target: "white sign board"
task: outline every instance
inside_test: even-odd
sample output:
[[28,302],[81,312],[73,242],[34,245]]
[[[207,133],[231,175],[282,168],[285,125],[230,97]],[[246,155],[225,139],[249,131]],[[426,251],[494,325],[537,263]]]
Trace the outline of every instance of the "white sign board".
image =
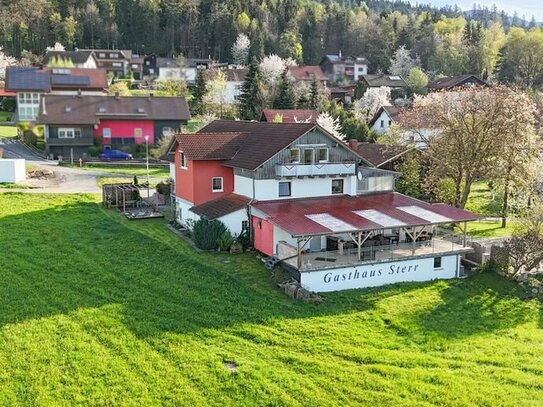
[[410,259],[371,264],[358,265],[313,271],[301,272],[300,281],[302,287],[314,292],[325,292],[379,286],[400,282],[415,281],[428,281],[436,279],[448,279],[456,277],[458,273],[460,254],[442,256],[439,267],[435,267],[434,257]]

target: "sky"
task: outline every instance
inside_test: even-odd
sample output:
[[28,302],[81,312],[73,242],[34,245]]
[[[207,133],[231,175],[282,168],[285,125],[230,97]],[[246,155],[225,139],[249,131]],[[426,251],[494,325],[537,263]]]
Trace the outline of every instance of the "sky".
[[521,18],[524,13],[527,20],[530,20],[533,14],[538,22],[543,22],[543,0],[474,0],[416,0],[411,2],[413,3],[430,4],[438,6],[451,5],[457,4],[462,10],[469,10],[473,8],[473,4],[477,3],[490,8],[495,3],[499,10],[504,10],[512,15],[515,10]]

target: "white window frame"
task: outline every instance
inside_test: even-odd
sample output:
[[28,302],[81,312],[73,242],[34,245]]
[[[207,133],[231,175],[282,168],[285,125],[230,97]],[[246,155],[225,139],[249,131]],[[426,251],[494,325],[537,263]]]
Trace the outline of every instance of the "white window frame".
[[[212,192],[223,192],[224,190],[224,182],[223,177],[212,177]],[[215,188],[214,184],[215,180],[220,180],[220,189],[215,189]]]
[[[318,162],[320,163],[324,163],[329,161],[329,149],[326,147],[322,147],[318,148]],[[325,150],[326,152],[326,158],[322,160],[321,161],[320,156],[321,150]]]
[[104,138],[108,138],[108,139],[112,137],[112,135],[111,128],[103,128],[102,131],[102,137]]
[[98,56],[100,58],[105,58],[106,56],[106,54],[104,53],[99,53]]
[[143,137],[143,128],[134,128],[134,138],[139,138]]
[[73,128],[59,128],[58,131],[58,138],[61,139],[74,139],[75,137],[75,129]]
[[188,163],[186,155],[183,151],[179,151],[179,164],[181,169],[188,169]]

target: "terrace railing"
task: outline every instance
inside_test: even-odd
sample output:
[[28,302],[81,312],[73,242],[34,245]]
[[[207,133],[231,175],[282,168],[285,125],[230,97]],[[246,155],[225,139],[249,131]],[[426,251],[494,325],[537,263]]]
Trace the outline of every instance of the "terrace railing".
[[355,175],[356,164],[353,160],[352,162],[339,162],[315,163],[309,164],[299,163],[277,164],[276,167],[276,176],[281,177],[319,176],[338,175]]

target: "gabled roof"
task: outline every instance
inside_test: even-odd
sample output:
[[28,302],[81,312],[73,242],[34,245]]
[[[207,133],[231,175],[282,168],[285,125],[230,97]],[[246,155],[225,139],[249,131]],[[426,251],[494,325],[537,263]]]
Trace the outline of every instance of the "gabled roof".
[[371,127],[373,126],[383,112],[387,112],[386,113],[393,122],[397,121],[398,118],[403,111],[405,111],[405,108],[394,106],[383,106],[379,108],[379,109],[375,114],[368,124],[370,128]]
[[56,58],[60,57],[66,60],[71,60],[75,65],[79,64],[83,64],[88,61],[88,60],[92,55],[92,50],[85,50],[63,51],[57,51],[51,50],[46,52],[45,59],[45,65],[49,64],[50,60],[55,57]]
[[51,85],[50,76],[48,71],[40,70],[35,67],[9,67],[6,69],[5,90],[10,91],[26,91],[47,92],[51,92]]
[[197,214],[210,220],[216,219],[239,210],[245,208],[250,201],[249,198],[233,193],[224,196],[192,207],[189,210]]
[[400,157],[413,149],[412,147],[389,146],[383,144],[363,142],[359,142],[355,145],[351,145],[358,153],[361,156],[368,162],[377,168],[395,159]]
[[318,81],[323,81],[327,80],[327,79],[319,65],[308,65],[304,66],[289,66],[288,69],[290,73],[296,81],[312,81],[314,77]]
[[37,121],[42,124],[85,124],[94,125],[102,119],[131,120],[162,120],[183,121],[191,118],[185,98],[167,97],[129,97],[73,95],[47,95],[41,99],[40,114]]
[[427,88],[433,90],[439,90],[450,89],[461,86],[467,87],[475,85],[486,86],[490,86],[487,82],[472,74],[465,75],[461,75],[457,76],[440,78],[428,83]]
[[359,64],[367,64],[370,62],[364,57],[356,57],[347,55],[343,55],[327,54],[322,58],[321,62],[327,59],[328,60],[333,64],[342,64],[348,62],[355,62]]
[[219,71],[225,74],[227,82],[243,82],[249,70],[245,68],[212,68],[205,71],[207,76],[208,80],[213,80]]
[[369,87],[380,87],[385,86],[393,88],[398,87],[407,87],[407,85],[401,76],[385,74],[368,74],[366,75],[362,75],[362,79],[366,82]]
[[173,58],[156,57],[156,66],[159,68],[176,68],[180,67],[180,64],[178,60]]
[[306,133],[314,129],[317,125],[302,123],[279,123],[240,121],[216,120],[204,127],[199,133],[229,132],[248,133],[235,157],[225,163],[227,165],[252,170],[256,169],[276,154],[288,146],[297,139]]
[[404,227],[477,220],[479,217],[473,213],[444,204],[432,204],[394,192],[384,192],[358,196],[348,195],[266,201],[252,203],[251,207],[264,214],[266,220],[280,227],[293,236],[325,235],[332,233],[336,234],[359,231],[366,231]]
[[8,67],[6,75],[6,90],[19,91],[36,91],[46,93],[56,89],[82,89],[103,90],[108,87],[107,76],[105,70],[97,69],[75,68],[55,68],[39,69],[35,67]]
[[193,160],[229,160],[235,157],[247,135],[246,133],[236,132],[216,132],[212,133],[205,133],[183,134],[176,135],[176,140],[180,151],[184,152],[188,159]]
[[269,122],[273,122],[277,115],[282,116],[282,123],[316,123],[318,116],[318,111],[313,109],[264,109],[262,114],[261,121]]

